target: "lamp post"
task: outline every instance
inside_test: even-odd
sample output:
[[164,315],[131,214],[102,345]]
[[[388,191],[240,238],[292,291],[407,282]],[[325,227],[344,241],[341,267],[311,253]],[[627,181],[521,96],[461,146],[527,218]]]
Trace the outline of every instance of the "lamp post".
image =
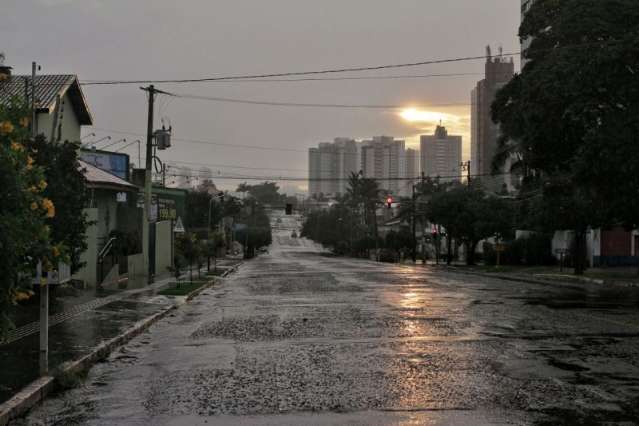
[[96,144],[101,142],[105,140],[111,140],[111,136],[106,136],[96,141],[92,142],[91,147],[92,149],[96,149]]
[[88,137],[94,137],[97,135],[94,133],[90,133],[80,138],[80,142],[81,141],[87,138]]
[[136,143],[137,143],[138,147],[138,167],[141,167],[141,140],[139,139],[136,140],[122,147],[115,150],[115,152],[119,152],[123,150]]
[[117,141],[104,146],[100,149],[106,149],[108,148],[116,145],[123,142],[126,143],[127,139],[125,138],[124,138],[117,140]]

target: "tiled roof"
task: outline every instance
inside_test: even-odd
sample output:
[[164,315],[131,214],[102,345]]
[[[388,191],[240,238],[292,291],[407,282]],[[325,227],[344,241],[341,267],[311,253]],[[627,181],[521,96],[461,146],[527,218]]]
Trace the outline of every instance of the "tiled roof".
[[[78,81],[77,76],[69,74],[63,74],[61,75],[42,75],[36,76],[35,83],[36,103],[38,111],[51,113],[54,109],[57,96],[62,96],[68,93],[73,104],[73,108],[79,120],[82,125],[92,125],[92,117]],[[13,97],[30,98],[31,82],[31,76],[23,75],[12,75],[10,78],[0,81],[0,104],[7,104]]]
[[80,168],[84,170],[84,174],[89,187],[118,187],[124,190],[137,190],[137,187],[129,182],[96,167],[79,159]]

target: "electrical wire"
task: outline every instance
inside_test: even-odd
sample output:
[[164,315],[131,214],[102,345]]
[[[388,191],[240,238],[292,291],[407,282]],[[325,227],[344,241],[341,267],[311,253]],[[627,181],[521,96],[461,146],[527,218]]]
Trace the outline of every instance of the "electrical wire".
[[[253,105],[308,108],[331,108],[354,109],[379,109],[396,110],[408,108],[406,105],[382,105],[360,104],[332,104],[310,103],[301,103],[251,100],[247,99],[240,99],[217,97],[189,94],[177,94],[173,93],[170,95],[178,98],[228,103],[248,104]],[[421,109],[439,107],[470,106],[473,104],[465,102],[455,103],[433,104],[412,107]]]
[[[285,176],[210,176],[211,179],[231,179],[240,180],[244,179],[249,180],[276,181],[289,181],[312,182],[335,182],[350,181],[350,178],[316,178]],[[416,177],[379,177],[369,178],[378,181],[415,181],[423,178],[421,175]],[[424,178],[441,179],[459,179],[467,177],[467,174],[459,174],[455,175],[435,176],[423,176]],[[511,175],[513,173],[507,172],[493,174],[491,173],[470,175],[471,179],[481,177],[491,177]],[[167,176],[191,178],[197,177],[202,178],[202,176],[198,175],[174,173],[167,173]]]
[[[329,74],[351,72],[359,72],[412,67],[439,64],[471,61],[478,60],[486,60],[486,55],[474,56],[443,59],[429,60],[407,63],[370,66],[350,67],[309,71],[302,71],[245,75],[210,77],[196,78],[188,79],[122,80],[85,81],[80,84],[87,86],[90,85],[113,85],[136,84],[189,83],[235,80],[259,79],[313,75]],[[501,57],[512,57],[520,55],[522,52],[514,52],[510,53],[502,53]]]
[[[303,149],[287,148],[283,148],[268,146],[226,143],[200,139],[194,139],[174,137],[172,135],[172,140],[185,143],[206,145],[221,146],[232,148],[251,149],[264,151],[287,152],[292,152],[308,154],[310,149],[318,149],[314,147]],[[95,127],[91,129],[99,132],[117,134],[141,137],[147,137],[144,133],[110,129]],[[358,156],[358,153],[353,153],[345,152],[340,154],[346,156]],[[393,155],[392,153],[384,153],[381,155],[385,157]],[[401,141],[404,139],[397,139],[394,141]]]

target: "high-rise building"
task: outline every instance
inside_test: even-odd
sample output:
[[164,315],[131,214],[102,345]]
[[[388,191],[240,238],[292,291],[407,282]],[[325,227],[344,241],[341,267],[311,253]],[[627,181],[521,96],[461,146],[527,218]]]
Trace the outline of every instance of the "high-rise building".
[[488,46],[485,68],[485,78],[477,83],[471,94],[471,175],[479,175],[486,188],[492,190],[501,190],[504,184],[510,188],[510,180],[506,175],[496,176],[489,176],[492,171],[492,162],[496,151],[499,134],[499,127],[492,121],[491,112],[491,106],[495,98],[497,91],[510,81],[514,75],[514,63],[512,59],[506,60],[500,53],[497,57],[492,56],[490,48]]
[[406,182],[402,180],[406,178],[406,153],[404,140],[395,140],[394,137],[384,136],[379,136],[369,140],[362,141],[361,156],[361,168],[364,177],[377,180],[381,189],[386,191],[393,195],[398,196],[405,195]]
[[318,195],[333,196],[345,194],[348,183],[347,181],[351,173],[357,173],[358,169],[358,144],[355,140],[347,138],[336,138],[333,143],[320,143],[318,148],[309,148],[309,196]]
[[406,151],[406,178],[417,178],[420,174],[420,151],[415,149],[407,148]]
[[445,127],[439,125],[436,129],[433,135],[421,135],[421,168],[425,176],[432,177],[441,177],[443,182],[457,181],[461,181],[462,140],[462,136],[449,135]]

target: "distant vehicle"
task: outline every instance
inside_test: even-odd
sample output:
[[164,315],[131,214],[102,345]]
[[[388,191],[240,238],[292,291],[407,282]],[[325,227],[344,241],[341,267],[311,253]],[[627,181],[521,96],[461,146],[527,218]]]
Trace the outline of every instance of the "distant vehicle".
[[293,233],[291,235],[292,238],[297,238],[298,236],[296,231],[293,231]]

